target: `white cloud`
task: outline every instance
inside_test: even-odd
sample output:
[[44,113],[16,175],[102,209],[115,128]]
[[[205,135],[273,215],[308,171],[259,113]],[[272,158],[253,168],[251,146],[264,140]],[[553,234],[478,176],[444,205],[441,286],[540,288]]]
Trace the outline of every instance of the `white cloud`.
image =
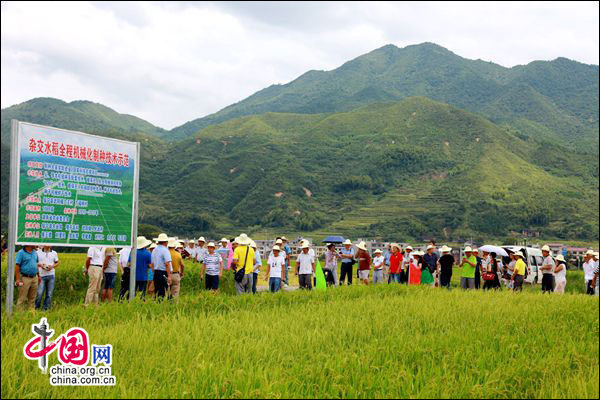
[[562,56],[598,65],[598,3],[272,3],[73,3],[38,3],[2,2],[1,25],[1,102],[3,108],[39,96],[56,97],[67,101],[82,99],[100,102],[120,112],[133,114],[165,128],[170,128],[216,111],[271,84],[288,82],[310,69],[332,69],[357,56],[389,43],[401,46],[428,41],[437,43],[464,57],[485,59],[507,66]]

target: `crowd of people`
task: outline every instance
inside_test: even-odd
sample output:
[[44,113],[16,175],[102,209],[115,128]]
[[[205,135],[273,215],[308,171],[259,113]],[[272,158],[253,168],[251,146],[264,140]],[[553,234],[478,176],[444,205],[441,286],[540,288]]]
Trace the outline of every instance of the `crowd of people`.
[[[269,291],[277,292],[290,285],[290,271],[295,271],[300,289],[311,290],[316,284],[317,267],[320,263],[309,241],[301,240],[299,254],[293,254],[287,238],[278,236],[268,254],[262,255],[255,242],[245,234],[232,239],[222,238],[218,244],[207,242],[204,237],[184,242],[162,233],[153,241],[141,236],[137,238],[135,276],[131,275],[132,254],[130,248],[123,248],[118,252],[113,247],[91,246],[88,250],[83,272],[88,278],[88,287],[84,301],[85,305],[112,301],[118,269],[121,274],[121,284],[118,299],[123,300],[129,294],[130,279],[135,279],[135,294],[141,297],[152,296],[159,300],[179,298],[187,262],[199,266],[205,289],[215,292],[219,290],[224,271],[232,270],[237,294],[256,293],[264,256],[266,260],[266,275]],[[394,284],[423,285],[450,289],[452,276],[456,268],[460,274],[460,287],[465,290],[499,290],[504,286],[507,290],[521,291],[530,271],[523,253],[519,251],[511,252],[508,257],[500,257],[495,253],[467,247],[462,250],[463,257],[457,262],[449,246],[438,248],[432,241],[424,251],[395,243],[388,244],[385,250],[377,249],[370,254],[364,242],[354,244],[347,239],[340,249],[333,243],[328,243],[322,269],[327,286],[353,285],[354,264],[358,279],[363,285]],[[16,254],[16,284],[19,289],[17,308],[28,306],[48,310],[51,306],[55,283],[55,271],[60,263],[58,255],[49,245],[38,246],[25,246]],[[565,293],[567,264],[562,255],[552,256],[549,246],[542,246],[543,257],[541,291]],[[598,296],[598,253],[590,250],[586,255],[583,265],[587,294]]]

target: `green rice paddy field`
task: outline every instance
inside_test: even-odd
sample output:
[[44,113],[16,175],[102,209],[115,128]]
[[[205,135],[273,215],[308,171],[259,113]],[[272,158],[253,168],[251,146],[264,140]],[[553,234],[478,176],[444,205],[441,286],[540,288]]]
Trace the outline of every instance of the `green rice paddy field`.
[[[283,398],[295,397],[360,398],[452,397],[467,398],[599,398],[599,298],[582,295],[582,272],[569,272],[568,294],[562,295],[541,295],[538,285],[522,293],[445,290],[422,287],[389,286],[367,287],[357,285],[318,292],[261,293],[255,296],[230,296],[231,280],[227,279],[225,291],[217,295],[200,290],[198,266],[190,267],[182,288],[183,295],[178,303],[135,302],[87,307],[81,305],[86,284],[81,272],[83,255],[63,254],[57,277],[54,309],[47,313],[28,311],[16,313],[10,320],[4,310],[5,287],[2,288],[1,360],[1,398],[186,397]],[[31,324],[37,322],[46,315],[51,328],[59,334],[76,325],[89,331],[91,343],[114,345],[112,373],[118,379],[113,387],[53,387],[34,362],[23,357],[23,345],[32,337]],[[6,278],[6,264],[3,259],[2,280]],[[48,364],[58,363],[54,352]]]

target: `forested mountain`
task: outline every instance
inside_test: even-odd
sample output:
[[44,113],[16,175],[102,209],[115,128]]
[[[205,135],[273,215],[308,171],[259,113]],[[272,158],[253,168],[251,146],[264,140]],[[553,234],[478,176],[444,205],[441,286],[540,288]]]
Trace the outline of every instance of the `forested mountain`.
[[67,102],[42,97],[2,110],[2,229],[6,229],[10,119],[14,119],[142,142],[140,221],[180,235],[249,233],[296,232],[317,236],[328,232],[401,240],[428,238],[500,238],[525,229],[538,230],[547,238],[598,240],[598,67],[561,59],[507,69],[491,63],[463,59],[436,45],[426,44],[399,49],[389,45],[351,61],[331,72],[311,71],[287,85],[274,85],[213,115],[166,132],[136,117],[120,114],[100,104],[85,101]]
[[309,71],[290,83],[270,86],[237,103],[231,105],[214,114],[191,121],[169,132],[168,138],[177,139],[196,133],[199,129],[240,116],[270,112],[315,113],[347,111],[369,103],[398,100],[411,96],[423,96],[478,113],[499,124],[509,124],[527,135],[543,136],[548,140],[581,148],[598,144],[598,106],[599,70],[597,65],[588,65],[562,58],[551,61],[536,61],[524,66],[508,68],[489,62],[465,59],[440,46],[430,43],[424,43],[403,48],[388,45],[356,58],[331,71]]

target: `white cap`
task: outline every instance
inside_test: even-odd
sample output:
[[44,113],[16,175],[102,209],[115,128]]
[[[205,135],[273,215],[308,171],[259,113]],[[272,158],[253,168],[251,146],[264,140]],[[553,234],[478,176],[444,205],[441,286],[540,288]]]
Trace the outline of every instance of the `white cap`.
[[273,246],[272,250],[275,251],[280,251],[280,247],[276,245],[274,246]]
[[169,241],[169,237],[165,234],[167,233],[160,233],[156,239],[157,242],[167,242]]
[[543,247],[542,245],[541,251],[546,251],[550,252],[551,251],[549,246],[548,245],[544,245]]
[[466,246],[464,250],[465,253],[469,252],[473,252],[473,250],[470,246]]
[[207,246],[208,247],[216,247],[214,242],[209,242]]
[[427,250],[434,249],[435,249],[435,246],[434,246],[430,244],[430,245],[427,246]]
[[202,237],[199,237],[197,241],[199,242],[200,241],[206,242],[205,238],[201,236]]
[[350,239],[346,239],[343,243],[345,245],[352,245],[352,243]]
[[228,242],[228,239],[224,237],[221,239],[221,242]]

